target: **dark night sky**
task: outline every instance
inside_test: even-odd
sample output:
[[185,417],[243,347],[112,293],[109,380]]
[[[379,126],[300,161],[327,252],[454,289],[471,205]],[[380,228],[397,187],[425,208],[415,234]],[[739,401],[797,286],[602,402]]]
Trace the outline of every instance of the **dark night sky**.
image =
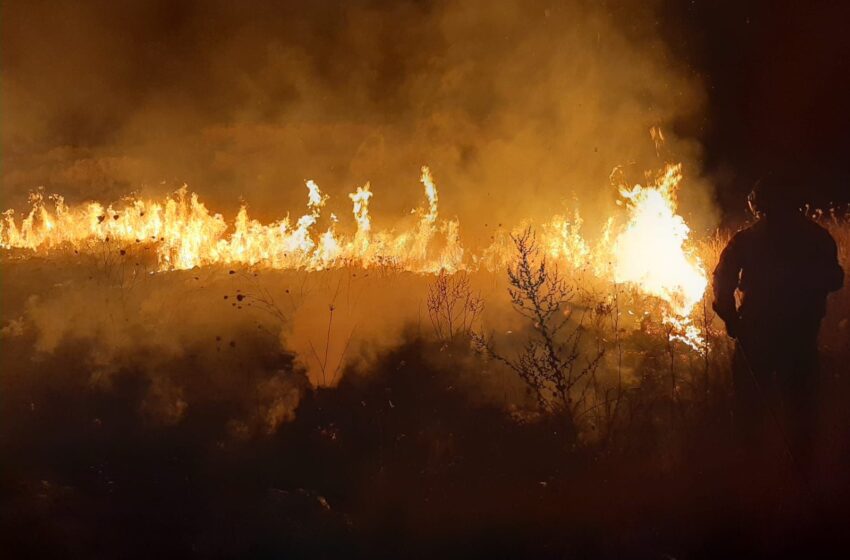
[[744,2],[717,0],[699,0],[683,2],[668,2],[665,7],[669,40],[674,51],[682,54],[692,70],[705,78],[709,109],[701,122],[684,124],[694,128],[704,144],[706,170],[713,176],[723,208],[728,209],[738,204],[748,182],[769,169],[778,169],[806,184],[819,202],[850,201],[850,27],[850,3],[839,1],[766,1]]

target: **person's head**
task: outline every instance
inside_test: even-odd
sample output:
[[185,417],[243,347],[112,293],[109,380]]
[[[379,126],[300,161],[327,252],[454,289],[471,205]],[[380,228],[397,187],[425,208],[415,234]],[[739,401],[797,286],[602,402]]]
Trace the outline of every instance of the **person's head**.
[[757,181],[750,193],[747,200],[750,211],[757,217],[769,216],[780,217],[792,216],[799,213],[802,205],[802,200],[795,186],[785,181],[773,174],[768,174]]

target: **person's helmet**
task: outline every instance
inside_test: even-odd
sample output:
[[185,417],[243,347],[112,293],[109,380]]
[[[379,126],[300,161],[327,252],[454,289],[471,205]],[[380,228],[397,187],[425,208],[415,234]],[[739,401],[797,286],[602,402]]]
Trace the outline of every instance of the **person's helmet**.
[[748,207],[755,217],[773,214],[789,214],[799,211],[802,202],[795,189],[790,185],[780,180],[773,175],[766,175],[755,183],[747,199]]

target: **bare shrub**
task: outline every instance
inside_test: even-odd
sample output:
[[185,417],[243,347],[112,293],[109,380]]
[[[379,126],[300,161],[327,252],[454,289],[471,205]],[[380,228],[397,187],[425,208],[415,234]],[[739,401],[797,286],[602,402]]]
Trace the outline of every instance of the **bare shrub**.
[[475,322],[482,312],[484,305],[481,296],[472,290],[468,275],[464,272],[449,274],[443,269],[429,287],[426,303],[429,315],[436,336],[442,343],[451,343],[456,337],[467,335],[471,332]]
[[529,321],[531,327],[529,337],[514,357],[508,357],[496,349],[492,339],[477,333],[473,334],[473,343],[479,351],[509,367],[526,383],[541,411],[565,414],[572,428],[576,428],[576,419],[588,405],[589,395],[596,385],[596,373],[604,353],[604,348],[598,344],[592,355],[586,357],[580,349],[583,335],[586,331],[583,312],[577,319],[572,317],[567,305],[571,300],[572,290],[559,274],[556,267],[550,267],[538,249],[534,233],[527,229],[520,234],[511,236],[517,252],[515,263],[507,270],[509,282],[508,292],[514,309]]
[[[339,276],[336,286],[327,305],[328,315],[327,327],[322,338],[314,342],[313,337],[308,337],[309,357],[316,366],[321,378],[321,386],[333,386],[341,375],[351,344],[356,326],[344,324],[335,329],[334,320],[338,299],[343,286],[343,278],[350,280],[351,272],[347,270],[347,274]],[[310,290],[306,283],[311,273],[300,273],[302,280],[294,296],[290,289],[284,289],[286,299],[279,303],[271,291],[259,281],[259,275],[255,272],[251,274],[242,274],[249,281],[251,288],[245,291],[238,290],[235,296],[237,308],[241,309],[243,305],[257,309],[270,317],[282,328],[287,320],[295,313]],[[342,349],[338,355],[332,352],[332,348],[337,347],[342,343]],[[289,307],[289,314],[283,308],[284,303]],[[342,338],[338,338],[340,329]]]

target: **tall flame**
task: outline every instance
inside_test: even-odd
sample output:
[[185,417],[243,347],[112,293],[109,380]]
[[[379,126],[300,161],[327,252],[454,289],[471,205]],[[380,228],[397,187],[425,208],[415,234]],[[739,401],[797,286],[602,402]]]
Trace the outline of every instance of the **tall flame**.
[[349,194],[349,198],[352,200],[354,217],[357,224],[357,230],[352,245],[352,250],[357,254],[362,254],[369,250],[371,226],[371,222],[368,209],[369,201],[373,194],[370,190],[370,185],[368,182],[362,187],[357,187],[356,192]]
[[681,165],[669,165],[655,184],[648,187],[637,185],[630,188],[621,187],[620,193],[625,201],[630,218],[624,229],[619,233],[613,243],[613,273],[615,281],[637,284],[647,293],[665,300],[670,304],[676,314],[686,316],[701,299],[707,286],[707,277],[698,258],[684,248],[691,231],[682,217],[676,213],[675,192],[682,178]]
[[677,214],[676,192],[682,179],[681,164],[667,166],[662,174],[648,188],[637,184],[630,188],[621,185],[620,192],[629,213],[629,221],[613,242],[612,272],[615,281],[637,285],[644,293],[664,300],[670,306],[670,312],[665,314],[664,322],[672,327],[672,336],[696,349],[705,345],[704,335],[693,323],[690,316],[695,306],[704,296],[708,283],[707,275],[699,258],[687,248],[690,230],[683,217]]

